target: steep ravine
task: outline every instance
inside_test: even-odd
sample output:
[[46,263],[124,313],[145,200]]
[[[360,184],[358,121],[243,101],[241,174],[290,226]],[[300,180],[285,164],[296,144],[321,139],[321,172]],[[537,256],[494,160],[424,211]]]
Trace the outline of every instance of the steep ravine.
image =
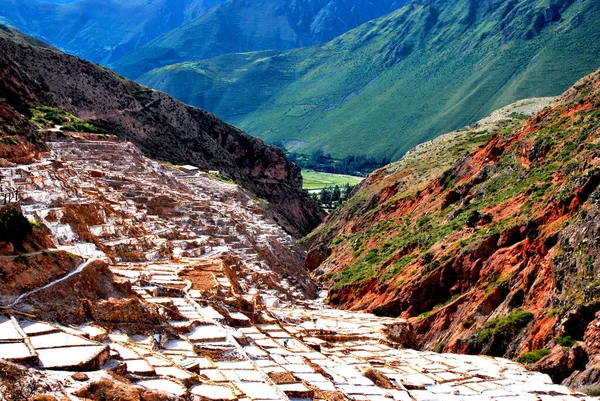
[[[322,282],[330,288],[328,302],[336,307],[370,311],[383,316],[401,316],[410,319],[417,335],[418,348],[447,352],[494,355],[520,359],[534,368],[550,374],[554,381],[580,386],[597,383],[600,360],[598,353],[598,336],[600,296],[600,263],[597,257],[600,247],[600,77],[599,71],[582,80],[519,129],[506,124],[493,130],[491,138],[478,147],[475,139],[457,144],[464,150],[475,147],[467,156],[449,152],[453,143],[433,141],[418,166],[408,160],[378,171],[366,180],[348,203],[330,217],[309,239],[311,245],[307,265]],[[436,159],[440,154],[456,160],[449,169],[440,169]],[[479,127],[471,127],[466,133],[477,136]]]

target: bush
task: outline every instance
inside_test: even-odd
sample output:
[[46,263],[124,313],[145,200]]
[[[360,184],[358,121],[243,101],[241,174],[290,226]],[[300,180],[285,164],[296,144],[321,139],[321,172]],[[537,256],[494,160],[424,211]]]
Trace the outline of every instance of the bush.
[[563,337],[559,337],[555,339],[555,342],[559,345],[570,348],[574,346],[576,342],[571,336],[565,336]]
[[470,345],[471,351],[480,352],[497,356],[503,356],[508,346],[527,324],[533,319],[534,315],[529,311],[516,310],[503,317],[486,322],[483,327],[476,332],[470,339]]
[[5,241],[10,242],[19,248],[23,241],[32,231],[32,227],[30,223],[23,215],[20,210],[10,207],[7,210],[0,214],[0,241]]
[[38,396],[40,392],[49,390],[50,389],[36,377],[30,374],[22,368],[5,362],[0,362],[0,394],[2,394],[7,401],[27,401],[34,400]]
[[530,352],[527,352],[517,359],[518,362],[524,364],[532,364],[537,362],[543,358],[544,357],[550,354],[550,350],[548,349],[541,349],[537,350],[534,350]]
[[533,319],[533,313],[526,311],[515,311],[501,318],[495,319],[487,322],[479,333],[478,336],[481,341],[487,341],[497,336],[506,337],[510,336],[522,328]]
[[29,222],[32,228],[36,228],[41,229],[44,227],[43,223],[35,221],[31,221],[31,219]]
[[0,143],[8,145],[15,145],[19,144],[19,143],[18,139],[14,136],[3,136],[1,137],[0,138]]
[[584,392],[589,396],[596,397],[600,397],[600,386],[597,387],[588,389],[587,388]]

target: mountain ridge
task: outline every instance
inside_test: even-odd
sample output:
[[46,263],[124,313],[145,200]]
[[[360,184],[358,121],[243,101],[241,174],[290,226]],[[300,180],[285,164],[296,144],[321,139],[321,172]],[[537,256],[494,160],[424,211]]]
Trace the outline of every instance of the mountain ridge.
[[397,9],[408,0],[302,0],[293,2],[278,0],[272,0],[250,3],[243,0],[229,0],[196,19],[182,26],[164,34],[120,60],[115,66],[116,70],[126,76],[135,79],[152,69],[179,62],[186,62],[200,60],[231,53],[265,50],[286,50],[326,42],[356,26]]
[[[77,0],[66,2],[45,2],[37,0],[6,0],[0,7],[0,23],[3,22],[52,44],[69,53],[74,54],[92,62],[110,65],[132,50],[148,42],[161,34],[197,17],[225,0],[162,0],[152,1],[136,0],[124,2],[112,0],[107,1],[91,0]],[[58,24],[62,29],[55,29]]]

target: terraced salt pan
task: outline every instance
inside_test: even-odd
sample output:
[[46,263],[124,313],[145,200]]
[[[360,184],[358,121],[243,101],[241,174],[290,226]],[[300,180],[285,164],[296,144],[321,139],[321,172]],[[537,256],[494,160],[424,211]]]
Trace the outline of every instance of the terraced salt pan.
[[193,387],[190,391],[192,394],[207,398],[211,400],[233,400],[237,399],[237,398],[231,388],[225,386],[211,385],[200,385]]
[[159,391],[178,396],[181,396],[185,395],[186,389],[182,386],[172,381],[163,379],[153,379],[149,380],[143,380],[135,383],[146,388]]
[[125,362],[128,372],[135,374],[140,374],[144,375],[146,374],[155,373],[155,369],[144,359],[135,359],[133,360],[126,360]]
[[31,344],[37,349],[60,348],[64,347],[87,346],[97,345],[97,343],[86,339],[61,332],[46,334],[31,337]]
[[97,359],[103,360],[102,355],[107,353],[107,347],[103,345],[96,345],[92,346],[79,346],[63,348],[41,349],[37,351],[40,362],[40,366],[47,369],[67,369],[79,367],[83,368],[83,365]]
[[15,361],[28,359],[35,355],[30,350],[24,343],[21,342],[17,343],[0,343],[0,358],[8,360],[15,360]]
[[220,327],[213,325],[202,325],[197,327],[193,329],[191,333],[187,335],[188,339],[193,342],[221,341],[225,341],[227,334]]
[[23,321],[19,323],[26,334],[30,336],[35,335],[46,334],[58,331],[58,328],[46,323],[40,322],[27,321]]
[[234,382],[234,385],[242,391],[249,397],[252,399],[259,400],[261,399],[266,400],[281,400],[286,398],[284,394],[279,390],[275,386],[260,382]]
[[[112,205],[115,212],[103,211],[106,221],[92,229],[103,245],[116,252],[139,252],[148,259],[163,258],[162,263],[118,263],[113,272],[133,282],[136,291],[148,301],[179,311],[181,321],[170,323],[176,335],[140,338],[118,333],[107,333],[113,357],[148,379],[137,381],[146,387],[179,394],[190,384],[189,376],[208,384],[191,384],[192,390],[209,399],[266,400],[287,400],[285,393],[308,397],[308,386],[335,392],[341,400],[473,400],[484,399],[553,401],[585,398],[566,388],[550,384],[548,376],[528,372],[519,364],[492,358],[466,357],[393,349],[383,333],[385,325],[396,320],[330,309],[318,302],[308,302],[291,271],[281,271],[271,266],[284,265],[301,254],[292,239],[266,217],[256,212],[256,206],[232,188],[203,178],[169,171],[143,158],[125,143],[53,143],[58,158],[66,162],[62,174],[52,170],[48,164],[32,165],[27,171],[44,176],[46,181],[32,196],[45,202],[27,208],[27,213],[46,222],[62,246],[72,246],[74,252],[93,253],[93,249],[84,243],[77,251],[78,239],[72,228],[47,221],[44,217],[50,215],[48,204],[69,198],[73,204],[94,204],[100,192]],[[224,327],[225,318],[203,300],[207,297],[218,303],[246,296],[245,301],[251,303],[254,295],[260,296],[269,310],[257,310],[262,321],[272,323],[244,328]],[[177,199],[178,216],[148,215],[145,199],[153,197],[157,192]],[[211,285],[202,287],[203,292],[193,288],[178,274],[187,268],[206,271],[206,276],[214,277]],[[221,272],[221,264],[212,260],[220,255],[237,256],[240,260],[237,284]],[[366,368],[377,369],[395,385],[396,389],[381,389],[363,374]],[[281,373],[294,382],[275,386],[267,373]],[[107,178],[94,179],[84,173],[92,168],[106,170]],[[63,331],[75,335],[92,335],[83,328],[58,327]],[[283,258],[273,261],[258,255],[266,249]],[[230,315],[232,319],[252,325],[234,310]],[[74,347],[40,350],[57,354]],[[160,252],[162,248],[176,250],[167,255]],[[62,208],[53,208],[52,213],[60,215]],[[174,262],[172,257],[187,256]],[[178,292],[178,296],[161,296]],[[166,239],[176,234],[177,240]],[[230,303],[225,309],[235,309]]]
[[11,319],[6,317],[0,317],[0,342],[11,341],[19,341],[23,339],[22,335],[17,329]]

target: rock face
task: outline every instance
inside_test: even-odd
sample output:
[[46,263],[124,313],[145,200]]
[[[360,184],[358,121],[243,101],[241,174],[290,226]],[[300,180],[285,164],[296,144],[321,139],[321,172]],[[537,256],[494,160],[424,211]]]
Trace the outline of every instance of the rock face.
[[[329,219],[313,238],[313,248],[330,247],[333,254],[316,271],[321,279],[330,286],[329,302],[339,307],[368,310],[380,315],[409,317],[416,331],[419,347],[463,353],[485,353],[535,362],[548,353],[563,367],[553,375],[559,381],[583,367],[589,357],[591,369],[596,355],[593,324],[600,299],[597,279],[599,271],[600,171],[600,71],[579,82],[550,107],[546,108],[519,129],[502,124],[489,140],[465,157],[459,156],[452,167],[442,171],[436,166],[415,168],[410,159],[374,173],[347,204]],[[554,344],[572,344],[579,341],[583,344],[565,353],[554,352]],[[449,154],[433,142],[431,154]]]
[[2,78],[0,90],[9,103],[18,113],[27,114],[30,103],[59,108],[134,143],[147,154],[158,159],[181,164],[191,164],[203,170],[217,170],[269,202],[274,218],[291,233],[297,236],[305,235],[320,222],[323,212],[301,191],[302,181],[300,169],[287,161],[283,152],[223,122],[213,115],[198,109],[184,105],[163,93],[154,91],[122,78],[103,68],[62,53],[14,31],[4,28],[0,33],[0,74]]
[[72,274],[55,284],[51,283],[29,293],[25,293],[11,308],[27,313],[47,321],[56,321],[65,324],[81,324],[92,321],[105,325],[117,327],[123,325],[131,326],[135,324],[146,325],[157,325],[161,323],[161,319],[157,309],[143,304],[138,296],[132,290],[128,282],[122,280],[116,280],[104,261],[90,261],[81,266]]

